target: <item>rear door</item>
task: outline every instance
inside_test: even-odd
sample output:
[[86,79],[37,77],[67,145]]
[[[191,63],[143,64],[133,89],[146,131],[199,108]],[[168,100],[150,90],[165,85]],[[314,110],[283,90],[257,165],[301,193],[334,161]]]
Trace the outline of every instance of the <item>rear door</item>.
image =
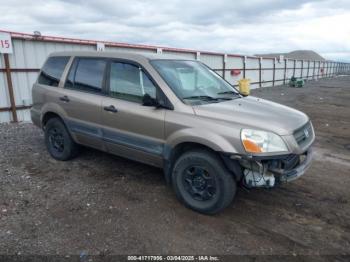
[[164,147],[164,127],[165,109],[146,106],[142,106],[142,98],[146,93],[155,99],[159,90],[149,76],[139,65],[132,62],[112,60],[108,68],[108,76],[106,82],[108,94],[102,101],[102,116],[104,127],[103,134],[107,149],[111,152],[125,157],[157,166],[161,166]]
[[66,123],[69,129],[77,141],[79,143],[103,150],[104,148],[102,141],[102,131],[101,127],[102,121],[102,114],[101,109],[102,101],[102,97],[105,93],[104,86],[107,60],[103,58],[75,57],[73,61],[67,76],[62,94],[58,98],[58,102],[64,110],[66,114]]

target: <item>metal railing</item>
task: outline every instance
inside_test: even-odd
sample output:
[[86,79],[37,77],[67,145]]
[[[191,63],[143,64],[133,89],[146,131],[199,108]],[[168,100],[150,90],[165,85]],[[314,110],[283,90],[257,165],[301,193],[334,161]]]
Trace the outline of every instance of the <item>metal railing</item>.
[[[350,64],[346,63],[330,61],[311,61],[287,59],[279,60],[275,58],[265,58],[213,52],[144,45],[135,45],[123,43],[107,42],[102,42],[106,47],[106,51],[127,51],[134,50],[138,52],[169,53],[181,57],[185,56],[194,59],[200,60],[212,68],[233,85],[237,87],[237,80],[244,78],[252,78],[251,84],[260,87],[266,86],[267,84],[272,86],[286,84],[293,77],[307,79],[316,79],[328,77],[332,77],[339,74],[349,74],[350,70]],[[15,51],[10,58],[8,54],[3,54],[3,65],[0,58],[0,80],[1,74],[5,75],[4,79],[5,86],[2,90],[8,91],[0,94],[0,115],[5,112],[10,113],[12,121],[16,122],[19,120],[18,115],[18,111],[27,110],[32,106],[21,103],[21,99],[23,90],[28,94],[35,78],[42,65],[43,61],[50,52],[49,49],[54,49],[56,45],[60,45],[61,50],[96,50],[96,46],[100,41],[44,36],[37,37],[33,35],[13,32],[6,32],[11,33],[11,37],[14,41]],[[29,63],[33,60],[37,60],[37,64]],[[36,56],[40,56],[42,61],[39,61]],[[15,66],[11,68],[11,60]],[[24,74],[25,78],[18,76]],[[24,83],[20,79],[26,79]],[[16,80],[14,85],[13,76]]]

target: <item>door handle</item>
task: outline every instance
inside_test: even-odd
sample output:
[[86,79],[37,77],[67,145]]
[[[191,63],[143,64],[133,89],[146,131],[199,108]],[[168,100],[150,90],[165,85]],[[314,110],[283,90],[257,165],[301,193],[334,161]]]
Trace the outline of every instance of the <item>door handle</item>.
[[115,113],[119,111],[112,105],[108,106],[106,106],[105,105],[104,110],[107,111]]
[[69,96],[64,95],[66,96],[60,97],[59,98],[60,100],[64,102],[68,102],[71,100],[67,97]]

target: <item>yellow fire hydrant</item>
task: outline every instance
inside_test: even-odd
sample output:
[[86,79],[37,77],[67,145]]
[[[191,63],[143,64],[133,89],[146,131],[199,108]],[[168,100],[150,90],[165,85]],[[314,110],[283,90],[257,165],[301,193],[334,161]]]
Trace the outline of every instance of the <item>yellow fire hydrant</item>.
[[242,95],[247,96],[250,94],[250,79],[248,79],[242,78],[244,79],[240,79],[238,82],[239,87],[239,91]]

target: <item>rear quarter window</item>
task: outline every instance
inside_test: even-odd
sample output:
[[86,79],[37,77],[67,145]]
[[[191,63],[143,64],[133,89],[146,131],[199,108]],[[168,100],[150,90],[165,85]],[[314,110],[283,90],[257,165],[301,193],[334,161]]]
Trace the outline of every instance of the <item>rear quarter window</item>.
[[44,65],[38,78],[38,83],[40,84],[57,87],[64,70],[69,60],[69,57],[49,57],[45,64]]

